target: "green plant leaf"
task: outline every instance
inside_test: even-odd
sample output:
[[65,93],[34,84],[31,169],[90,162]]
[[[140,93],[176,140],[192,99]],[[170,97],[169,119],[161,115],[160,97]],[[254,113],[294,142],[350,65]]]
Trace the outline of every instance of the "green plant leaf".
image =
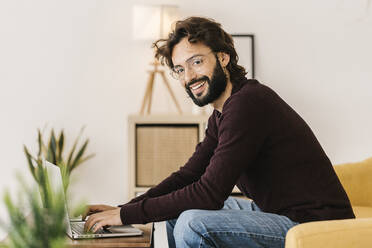
[[30,170],[32,175],[37,182],[36,172],[35,174],[35,168],[33,164],[32,159],[33,159],[28,150],[26,146],[24,145],[23,144],[24,148],[24,152],[26,156],[28,164]]
[[42,158],[42,157],[46,159],[48,154],[48,149],[44,141],[43,136],[45,132],[46,127],[44,127],[43,130],[38,129],[38,130],[40,133],[40,139],[38,139],[39,146],[41,146],[41,152],[39,156],[38,157],[38,158]]
[[9,191],[6,191],[4,195],[4,202],[9,214],[10,222],[10,228],[11,232],[8,233],[9,237],[17,247],[22,247],[23,244],[25,248],[26,247],[24,242],[25,234],[25,230],[23,227],[26,223],[26,219],[23,213],[23,209],[19,207],[15,204],[11,198]]
[[67,166],[64,162],[58,165],[60,169],[62,177],[63,185],[63,189],[64,187],[65,192],[67,192],[67,189],[69,184],[70,178],[69,179],[70,174],[69,167],[67,167]]
[[84,131],[85,127],[86,126],[83,126],[80,131],[78,136],[75,140],[74,144],[69,154],[67,162],[67,166],[70,168],[70,172],[72,170],[71,168],[72,166],[73,156],[77,146],[78,141],[79,141],[83,131]]
[[41,162],[37,164],[38,168],[37,172],[39,188],[43,205],[46,208],[50,208],[50,198],[48,194],[50,193],[48,193],[50,190],[50,186],[48,182],[48,179],[46,171],[46,170]]
[[47,161],[52,162],[50,163],[56,164],[56,139],[53,128],[51,131],[50,141],[49,141],[47,157]]
[[38,149],[39,147],[38,153],[38,157],[40,157],[42,153],[42,149],[43,143],[42,137],[40,129],[38,129]]
[[[49,208],[45,208],[40,204],[38,191],[34,188],[30,188],[24,181],[20,180],[21,185],[20,189],[18,202],[14,202],[11,198],[8,192],[5,193],[4,198],[5,205],[7,209],[10,221],[9,225],[2,225],[8,233],[8,243],[6,246],[9,248],[21,248],[25,247],[30,248],[64,248],[66,236],[65,233],[65,224],[64,220],[65,214],[65,207],[63,197],[63,189],[55,189],[52,192],[46,171],[40,170],[40,177],[46,179],[45,184],[41,185],[50,203]],[[27,200],[26,204],[22,201],[19,200],[24,198],[25,196]],[[30,214],[28,215],[27,211],[24,209],[30,209]],[[26,217],[26,212],[28,216]]]
[[64,146],[64,133],[63,129],[62,129],[59,136],[57,145],[58,149],[57,158],[57,162],[60,163],[63,161],[62,155]]
[[76,168],[81,164],[94,157],[95,155],[96,154],[91,154],[81,159],[77,162],[73,168]]
[[89,142],[89,140],[88,138],[80,149],[75,158],[72,164],[71,165],[71,172],[75,167],[76,169],[76,167],[79,162],[79,161],[84,153],[87,146]]

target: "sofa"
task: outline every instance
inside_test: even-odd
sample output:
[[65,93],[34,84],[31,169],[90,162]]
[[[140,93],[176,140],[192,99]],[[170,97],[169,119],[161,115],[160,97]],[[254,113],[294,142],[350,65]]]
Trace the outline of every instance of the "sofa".
[[372,157],[361,162],[353,163],[348,163],[334,166],[336,172],[350,199],[356,219],[350,219],[326,221],[317,221],[300,224],[290,229],[286,236],[285,248],[357,248],[372,247]]

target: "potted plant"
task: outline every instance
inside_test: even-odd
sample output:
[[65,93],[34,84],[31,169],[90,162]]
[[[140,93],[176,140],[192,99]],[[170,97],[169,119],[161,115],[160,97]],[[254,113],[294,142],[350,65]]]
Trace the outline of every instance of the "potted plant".
[[46,145],[43,139],[43,136],[39,128],[38,131],[38,152],[36,157],[32,156],[27,147],[24,144],[24,150],[28,163],[31,172],[36,181],[38,180],[36,175],[37,173],[38,167],[33,163],[40,164],[44,158],[51,163],[56,165],[60,167],[62,173],[65,191],[67,189],[69,182],[69,177],[72,171],[80,165],[91,158],[95,156],[95,154],[91,154],[84,157],[85,152],[89,142],[89,139],[86,139],[78,149],[78,144],[83,131],[85,127],[83,127],[80,132],[67,156],[68,157],[64,157],[65,137],[64,132],[65,131],[61,130],[57,137],[55,134],[54,129],[51,129],[50,136]]

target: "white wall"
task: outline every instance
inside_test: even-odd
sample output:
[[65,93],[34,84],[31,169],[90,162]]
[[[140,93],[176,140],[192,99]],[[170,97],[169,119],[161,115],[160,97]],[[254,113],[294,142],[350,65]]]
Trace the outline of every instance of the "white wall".
[[[127,115],[139,110],[147,79],[148,64],[153,57],[149,42],[134,42],[131,38],[131,6],[135,3],[167,3],[175,2],[180,5],[183,15],[201,15],[211,17],[222,23],[228,32],[254,33],[256,37],[256,77],[277,91],[311,126],[333,163],[359,160],[372,156],[372,88],[371,84],[372,78],[372,7],[367,8],[367,0],[298,1],[294,0],[270,1],[248,0],[212,1],[154,1],[77,0],[63,1],[39,0],[0,0],[0,138],[0,193],[6,187],[15,188],[14,172],[17,168],[28,175],[26,163],[22,150],[22,144],[36,148],[36,129],[46,126],[65,129],[68,140],[74,138],[82,125],[87,125],[84,136],[90,138],[89,152],[95,152],[97,156],[76,170],[75,175],[78,179],[72,186],[75,192],[75,198],[84,198],[91,203],[117,204],[127,201]],[[175,112],[172,102],[159,83],[155,89],[153,112]],[[191,111],[192,104],[177,82],[171,81],[184,111]],[[1,208],[0,217],[5,216]]]

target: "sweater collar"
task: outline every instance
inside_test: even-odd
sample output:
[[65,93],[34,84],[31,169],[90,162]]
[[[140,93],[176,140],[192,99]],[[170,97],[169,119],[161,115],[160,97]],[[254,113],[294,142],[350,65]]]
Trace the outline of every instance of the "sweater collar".
[[[245,84],[250,80],[246,78],[243,79],[235,82],[234,82],[231,93],[230,97],[227,99],[223,105],[223,106],[229,101],[232,96],[233,95],[241,89],[244,85]],[[214,111],[218,119],[219,117],[220,119],[221,114],[218,110],[215,109]]]
[[239,91],[243,86],[243,85],[249,81],[250,80],[246,78],[242,78],[244,79],[236,81],[233,84],[233,86],[231,94],[232,95]]

